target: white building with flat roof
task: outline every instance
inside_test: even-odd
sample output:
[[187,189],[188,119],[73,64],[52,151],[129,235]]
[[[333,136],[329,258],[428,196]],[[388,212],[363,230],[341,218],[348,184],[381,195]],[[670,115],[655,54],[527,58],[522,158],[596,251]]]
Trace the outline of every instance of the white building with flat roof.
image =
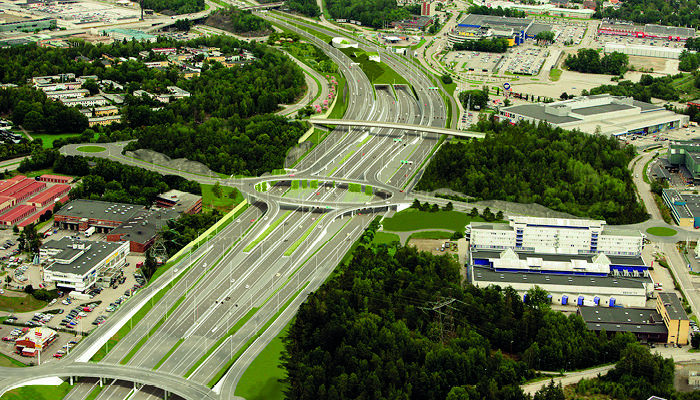
[[57,287],[68,288],[82,292],[94,285],[102,272],[124,266],[126,262],[126,257],[130,251],[130,245],[128,241],[122,242],[109,242],[81,240],[65,237],[58,240],[51,240],[45,243],[40,250],[40,260],[49,260],[49,265],[43,270],[44,280],[48,282],[55,282]]
[[523,104],[500,108],[499,112],[496,118],[501,121],[507,121],[513,124],[523,121],[527,121],[536,123],[545,122],[557,127],[570,130],[577,129],[585,133],[618,136],[632,134],[646,135],[675,129],[688,125],[689,116],[675,113],[667,110],[661,105],[652,104],[635,100],[631,97],[615,96],[608,94],[581,96],[572,99],[548,103]]
[[607,227],[605,221],[543,218],[519,216],[510,217],[508,224],[471,223],[468,227],[470,234],[470,248],[480,250],[498,250],[511,249],[536,253],[580,255],[603,253],[609,255],[637,256],[641,254],[644,236],[641,232]]

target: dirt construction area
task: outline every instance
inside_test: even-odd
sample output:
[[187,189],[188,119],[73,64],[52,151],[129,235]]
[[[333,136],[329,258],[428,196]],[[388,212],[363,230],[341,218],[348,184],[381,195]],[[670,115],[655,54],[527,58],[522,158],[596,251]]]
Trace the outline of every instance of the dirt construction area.
[[449,248],[441,247],[449,240],[441,239],[411,239],[407,244],[407,246],[412,246],[416,247],[420,251],[425,251],[435,255],[457,254],[457,248],[456,243],[448,249]]

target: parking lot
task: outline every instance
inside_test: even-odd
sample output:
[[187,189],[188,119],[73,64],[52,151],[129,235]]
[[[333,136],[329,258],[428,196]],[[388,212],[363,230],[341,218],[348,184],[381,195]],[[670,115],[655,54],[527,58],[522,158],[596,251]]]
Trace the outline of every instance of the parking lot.
[[570,23],[566,24],[559,24],[552,26],[555,33],[555,40],[560,43],[570,43],[576,45],[580,45],[586,31],[586,25],[582,25],[578,23]]
[[73,28],[78,28],[87,24],[101,23],[100,24],[120,22],[126,20],[140,18],[140,11],[136,3],[132,3],[128,6],[120,6],[87,1],[89,2],[72,3],[68,4],[50,3],[52,4],[37,3],[31,4],[27,7],[32,13],[56,18],[60,21],[59,25],[69,25]]
[[450,51],[442,61],[448,66],[452,66],[453,70],[458,73],[491,73],[495,72],[495,68],[502,57],[502,55],[497,53],[493,53],[466,51]]
[[500,72],[508,72],[513,74],[532,75],[537,75],[545,61],[549,55],[549,51],[547,48],[533,47],[527,47],[524,46],[511,49],[506,54],[500,68]]

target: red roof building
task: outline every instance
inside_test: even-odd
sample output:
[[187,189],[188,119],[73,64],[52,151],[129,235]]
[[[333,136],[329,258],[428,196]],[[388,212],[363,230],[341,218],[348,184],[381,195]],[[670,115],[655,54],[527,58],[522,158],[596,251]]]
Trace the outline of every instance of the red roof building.
[[0,213],[4,212],[15,205],[16,204],[16,200],[14,198],[5,196],[0,196]]
[[17,182],[1,191],[0,192],[0,196],[14,197],[14,194],[28,186],[34,182],[36,182],[35,180],[26,178],[18,182]]
[[38,208],[46,206],[47,204],[54,203],[55,199],[63,197],[71,190],[71,186],[63,184],[57,184],[50,187],[46,190],[33,197],[27,201],[27,204],[32,205]]
[[19,355],[30,357],[34,357],[37,355],[37,351],[41,351],[41,349],[45,349],[51,345],[58,337],[57,333],[52,329],[43,327],[39,328],[33,328],[27,331],[25,335],[19,338],[14,344]]
[[48,186],[43,182],[33,181],[28,185],[24,188],[18,191],[12,195],[18,203],[41,191]]
[[36,211],[36,207],[28,205],[19,205],[13,209],[1,215],[0,216],[0,225],[8,226],[12,226],[16,224]]
[[55,175],[45,174],[40,177],[39,176],[39,181],[43,182],[56,183],[61,183],[65,184],[70,183],[73,178],[68,176],[63,176]]
[[8,180],[0,181],[0,192],[3,191],[8,188],[25,179],[26,179],[26,176],[19,175],[9,179]]

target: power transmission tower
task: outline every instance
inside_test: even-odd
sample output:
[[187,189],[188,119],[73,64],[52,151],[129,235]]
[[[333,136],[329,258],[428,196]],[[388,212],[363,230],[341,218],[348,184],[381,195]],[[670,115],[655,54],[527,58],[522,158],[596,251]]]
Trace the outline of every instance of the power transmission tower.
[[[447,337],[454,337],[454,319],[451,313],[452,312],[446,313],[441,310],[457,300],[453,298],[443,298],[442,300],[435,302],[430,302],[427,307],[421,307],[422,310],[427,313],[430,311],[435,312],[435,317],[439,326],[439,334],[441,343],[445,344]],[[447,307],[450,309],[453,307]]]
[[165,222],[162,219],[163,210],[156,210],[155,213],[156,213],[155,226],[156,234],[154,243],[152,247],[153,256],[158,264],[163,264],[168,258],[167,248],[166,248],[162,230]]

